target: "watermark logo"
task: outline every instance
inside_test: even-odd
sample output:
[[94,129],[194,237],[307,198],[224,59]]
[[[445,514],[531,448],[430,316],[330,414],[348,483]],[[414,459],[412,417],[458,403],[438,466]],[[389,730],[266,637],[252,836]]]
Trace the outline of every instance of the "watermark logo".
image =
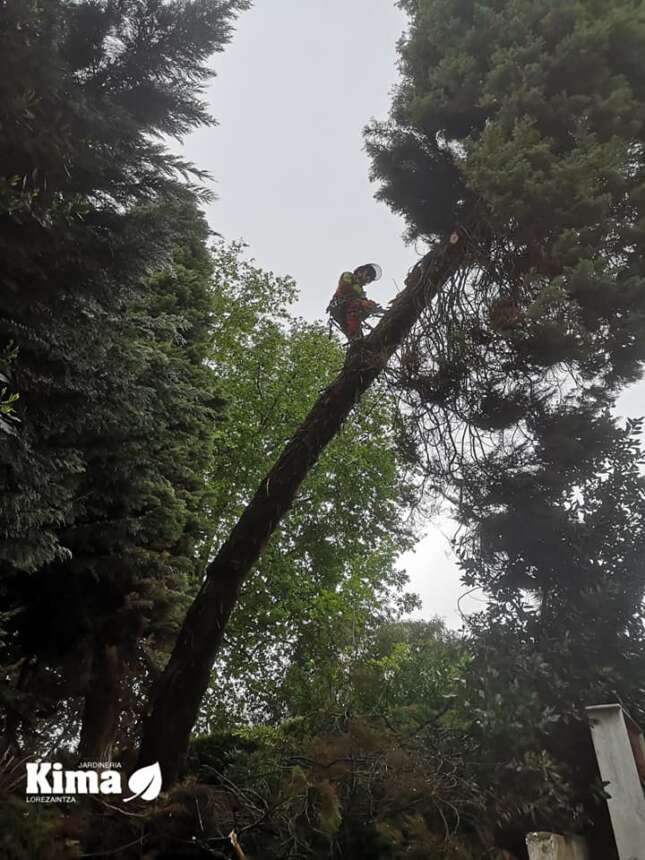
[[[73,803],[79,795],[123,795],[122,778],[119,763],[83,762],[77,770],[65,770],[60,762],[31,762],[26,764],[27,777],[26,794],[28,802],[53,803]],[[152,801],[158,797],[162,788],[162,776],[159,762],[139,769],[131,774],[127,784],[131,795],[122,799],[127,802],[137,799]]]
[[131,774],[128,781],[128,787],[134,794],[130,797],[124,799],[124,803],[138,798],[148,801],[154,800],[158,797],[162,787],[162,776],[159,762],[152,765],[144,767]]

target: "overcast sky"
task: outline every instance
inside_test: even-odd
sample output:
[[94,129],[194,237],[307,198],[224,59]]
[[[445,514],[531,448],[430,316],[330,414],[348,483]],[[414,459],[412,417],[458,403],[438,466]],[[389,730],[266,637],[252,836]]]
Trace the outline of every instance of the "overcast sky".
[[406,22],[391,0],[256,0],[256,5],[240,17],[234,40],[213,62],[218,75],[209,90],[211,108],[220,125],[194,134],[183,148],[187,155],[217,178],[213,188],[219,199],[208,211],[212,227],[230,239],[244,238],[261,267],[294,276],[302,295],[298,311],[311,320],[322,316],[341,271],[375,259],[384,267],[384,278],[372,291],[377,300],[389,299],[418,254],[401,241],[402,222],[373,198],[375,187],[368,182],[369,162],[363,150],[362,128],[373,117],[386,118],[395,77],[395,44]]
[[[244,239],[251,255],[263,269],[293,276],[301,292],[298,312],[310,320],[322,317],[340,272],[373,260],[383,266],[384,278],[369,291],[381,304],[391,299],[423,249],[406,247],[401,238],[404,227],[400,219],[373,198],[375,187],[368,182],[369,162],[363,150],[362,129],[371,118],[386,118],[392,89],[397,79],[395,45],[407,21],[391,0],[256,0],[256,6],[241,16],[232,43],[213,62],[217,75],[208,90],[209,105],[220,126],[197,132],[186,141],[182,153],[214,176],[213,188],[219,199],[207,210],[211,227],[229,240]],[[463,591],[448,541],[454,527],[448,518],[439,518],[428,526],[428,537],[402,561],[411,576],[411,587],[423,597],[423,616],[443,615],[451,626],[460,626],[456,600]],[[621,413],[635,415],[645,411],[641,388],[621,398]],[[462,600],[462,611],[478,608],[475,596]]]

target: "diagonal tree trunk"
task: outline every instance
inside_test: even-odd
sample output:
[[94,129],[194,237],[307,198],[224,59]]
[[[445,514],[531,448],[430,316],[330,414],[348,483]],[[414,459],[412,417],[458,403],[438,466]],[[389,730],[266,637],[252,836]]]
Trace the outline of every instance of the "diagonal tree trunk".
[[242,585],[282,518],[290,508],[300,485],[324,449],[337,433],[355,404],[381,372],[420,314],[459,266],[464,256],[464,242],[457,232],[451,238],[440,243],[415,266],[406,279],[406,285],[372,333],[350,346],[344,365],[337,377],[320,395],[310,412],[262,483],[213,561],[208,566],[203,584],[187,614],[170,659],[154,692],[143,726],[140,765],[160,762],[165,786],[176,780],[226,625],[238,599]]

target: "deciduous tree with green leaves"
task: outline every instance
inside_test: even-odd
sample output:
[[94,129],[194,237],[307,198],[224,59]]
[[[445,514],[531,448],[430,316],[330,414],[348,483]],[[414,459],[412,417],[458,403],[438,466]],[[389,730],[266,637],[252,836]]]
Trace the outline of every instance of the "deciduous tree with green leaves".
[[[263,556],[255,576],[246,584],[219,657],[198,725],[199,729],[251,719],[277,721],[288,715],[333,706],[337,692],[343,685],[342,664],[370,628],[413,604],[413,598],[402,593],[406,577],[396,566],[396,557],[412,544],[409,483],[392,434],[393,398],[380,387],[366,397],[304,483],[300,502]],[[342,346],[318,324],[308,324],[294,316],[291,306],[297,295],[293,281],[266,273],[244,258],[243,248],[221,244],[213,249],[213,317],[211,361],[225,405],[223,419],[218,425],[216,451],[207,476],[213,504],[207,511],[211,529],[201,551],[204,562],[227,534],[294,427],[299,424],[322,386],[334,375],[343,358]]]

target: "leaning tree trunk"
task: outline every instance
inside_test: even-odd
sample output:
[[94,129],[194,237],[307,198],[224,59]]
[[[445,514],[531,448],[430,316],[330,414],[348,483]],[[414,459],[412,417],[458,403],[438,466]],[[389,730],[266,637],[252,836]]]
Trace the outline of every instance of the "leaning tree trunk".
[[300,485],[327,445],[336,435],[355,404],[384,368],[425,307],[459,266],[464,255],[464,243],[456,232],[450,239],[440,243],[414,267],[406,279],[406,285],[372,333],[350,346],[344,365],[337,377],[321,394],[308,415],[262,483],[213,561],[207,567],[205,579],[187,614],[170,659],[155,690],[143,727],[140,764],[160,763],[165,786],[176,780],[226,625],[238,599],[242,585],[282,518],[290,508]]

